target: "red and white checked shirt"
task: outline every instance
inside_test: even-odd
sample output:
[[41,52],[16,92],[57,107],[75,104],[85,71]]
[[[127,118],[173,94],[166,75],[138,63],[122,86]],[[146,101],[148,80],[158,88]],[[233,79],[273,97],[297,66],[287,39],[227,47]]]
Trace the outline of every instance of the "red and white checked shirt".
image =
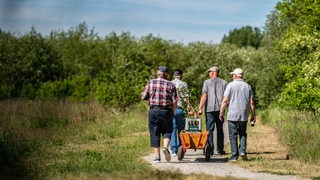
[[170,106],[179,99],[176,89],[175,85],[172,82],[162,78],[159,78],[148,81],[140,97],[144,100],[148,100],[149,98],[149,105],[152,106]]

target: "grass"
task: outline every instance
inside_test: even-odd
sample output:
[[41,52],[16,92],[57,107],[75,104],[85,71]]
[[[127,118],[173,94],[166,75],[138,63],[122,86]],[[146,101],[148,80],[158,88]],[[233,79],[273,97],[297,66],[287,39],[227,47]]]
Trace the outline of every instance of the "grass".
[[[229,177],[221,178],[205,175],[186,175],[178,173],[158,171],[141,158],[152,152],[149,143],[149,135],[147,131],[147,108],[143,105],[132,106],[130,111],[122,113],[112,108],[104,108],[95,102],[87,103],[74,103],[60,100],[46,101],[31,101],[10,100],[0,102],[0,178],[36,178],[59,179],[209,179],[230,179]],[[256,171],[283,174],[293,174],[312,178],[320,177],[319,164],[302,161],[292,158],[288,148],[280,143],[278,136],[280,131],[262,124],[260,120],[254,128],[249,127],[248,145],[249,161],[245,162],[239,161],[234,164]],[[286,159],[289,153],[290,159]]]
[[286,110],[275,108],[268,110],[265,116],[267,117],[273,126],[278,131],[280,138],[281,142],[287,146],[289,153],[292,158],[297,159],[301,161],[313,163],[320,164],[320,155],[319,151],[320,147],[320,121],[319,117],[314,114],[309,112],[305,112],[290,110]]

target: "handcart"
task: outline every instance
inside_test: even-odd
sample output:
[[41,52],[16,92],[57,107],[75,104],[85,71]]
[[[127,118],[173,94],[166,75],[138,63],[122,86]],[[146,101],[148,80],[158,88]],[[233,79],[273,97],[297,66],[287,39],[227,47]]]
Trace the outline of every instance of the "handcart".
[[179,146],[177,154],[178,155],[178,159],[180,162],[183,158],[185,154],[187,149],[195,149],[193,150],[199,149],[203,149],[205,153],[205,160],[208,161],[210,160],[210,156],[211,154],[210,149],[207,145],[208,133],[208,131],[202,131],[202,127],[201,120],[200,118],[186,118],[185,129],[186,130],[181,131],[180,134],[181,146]]

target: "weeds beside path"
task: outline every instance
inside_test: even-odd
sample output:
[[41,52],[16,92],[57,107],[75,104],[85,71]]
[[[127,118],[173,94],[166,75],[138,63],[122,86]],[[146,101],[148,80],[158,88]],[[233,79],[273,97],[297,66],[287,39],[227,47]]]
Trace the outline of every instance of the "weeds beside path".
[[280,143],[276,130],[267,125],[263,125],[260,120],[259,120],[254,127],[248,127],[248,151],[249,161],[245,162],[240,161],[237,165],[241,167],[250,169],[257,172],[264,172],[276,174],[287,175],[294,175],[313,178],[316,177],[320,178],[320,165],[305,163],[291,159],[285,146]]
[[[247,161],[240,160],[236,162],[228,162],[227,159],[229,155],[222,157],[213,156],[209,162],[205,162],[202,150],[193,151],[188,150],[185,157],[182,161],[178,161],[175,157],[170,164],[165,162],[157,164],[153,164],[152,166],[160,170],[168,170],[180,172],[184,174],[200,173],[213,175],[214,176],[219,176],[255,179],[303,179],[316,178],[320,176],[320,169],[318,165],[308,164],[293,160],[288,157],[286,147],[280,143],[275,129],[263,124],[259,120],[254,127],[248,127],[248,156],[249,160]],[[144,158],[148,161],[152,161],[153,155],[152,154]],[[230,148],[228,143],[226,149],[227,153],[230,153]]]

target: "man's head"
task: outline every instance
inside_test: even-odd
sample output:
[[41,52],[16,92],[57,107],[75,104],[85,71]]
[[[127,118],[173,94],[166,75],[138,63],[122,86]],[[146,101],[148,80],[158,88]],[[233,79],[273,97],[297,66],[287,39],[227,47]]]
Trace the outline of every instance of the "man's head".
[[158,78],[159,77],[166,78],[168,73],[168,68],[165,66],[159,66],[157,73]]
[[182,74],[183,74],[182,70],[178,69],[176,69],[173,74],[174,79],[175,78],[177,78],[181,79],[182,78]]
[[233,72],[231,72],[229,73],[236,77],[242,78],[243,76],[243,70],[239,68],[236,68],[236,70],[235,68]]
[[215,66],[214,66],[209,69],[208,70],[208,71],[210,78],[214,78],[218,77],[219,73],[219,68]]

